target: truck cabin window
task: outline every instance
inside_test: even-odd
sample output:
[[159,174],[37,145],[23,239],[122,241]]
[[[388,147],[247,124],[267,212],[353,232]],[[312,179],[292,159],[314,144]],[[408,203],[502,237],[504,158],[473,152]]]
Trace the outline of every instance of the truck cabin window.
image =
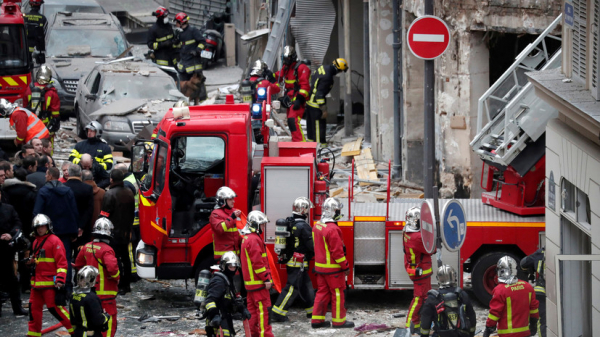
[[224,138],[216,136],[193,137],[177,137],[171,140],[172,148],[169,181],[169,188],[171,192],[173,214],[172,229],[169,237],[185,237],[192,236],[199,232],[208,222],[209,217],[216,204],[215,196],[218,188],[225,185],[225,154],[226,150]]

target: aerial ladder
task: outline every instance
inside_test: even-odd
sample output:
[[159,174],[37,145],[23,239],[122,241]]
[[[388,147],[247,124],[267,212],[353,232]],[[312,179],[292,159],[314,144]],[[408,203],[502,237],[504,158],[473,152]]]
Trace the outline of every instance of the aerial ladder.
[[484,162],[481,175],[482,199],[484,203],[518,215],[537,215],[544,214],[545,186],[545,130],[547,122],[558,115],[557,110],[535,95],[533,86],[529,83],[525,74],[527,72],[560,68],[562,61],[560,46],[553,50],[551,40],[561,41],[561,36],[552,35],[563,18],[561,13],[536,40],[528,45],[516,58],[514,63],[481,97],[478,102],[477,134],[470,144],[473,150]]

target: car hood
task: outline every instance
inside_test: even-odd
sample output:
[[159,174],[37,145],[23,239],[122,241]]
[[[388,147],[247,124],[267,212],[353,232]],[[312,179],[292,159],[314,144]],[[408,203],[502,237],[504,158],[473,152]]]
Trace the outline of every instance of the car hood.
[[96,61],[103,61],[99,58],[46,58],[46,65],[49,65],[52,69],[55,78],[62,81],[64,79],[74,79],[78,80],[89,73],[96,65]]
[[156,118],[161,119],[166,113],[175,103],[176,101],[160,99],[156,100],[152,99],[123,98],[115,101],[103,101],[103,107],[92,113],[90,117],[95,118],[99,118],[103,116],[125,116],[131,114],[139,114],[147,118],[152,119]]

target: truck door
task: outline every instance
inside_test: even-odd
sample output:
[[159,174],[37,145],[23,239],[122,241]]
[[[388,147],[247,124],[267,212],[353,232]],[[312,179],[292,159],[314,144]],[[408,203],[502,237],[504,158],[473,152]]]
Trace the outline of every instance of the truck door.
[[169,148],[168,144],[162,141],[158,141],[154,146],[153,154],[150,160],[148,172],[142,181],[141,187],[140,206],[140,223],[142,235],[142,240],[147,244],[157,247],[161,247],[163,239],[167,236],[170,231],[171,223],[171,199],[168,184],[166,184],[168,171],[167,167],[168,163]]

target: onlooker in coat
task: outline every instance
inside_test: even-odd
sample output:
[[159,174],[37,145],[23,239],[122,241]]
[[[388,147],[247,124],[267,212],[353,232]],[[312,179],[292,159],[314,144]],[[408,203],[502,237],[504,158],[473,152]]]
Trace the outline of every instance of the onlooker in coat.
[[30,143],[33,147],[35,152],[40,156],[44,154],[43,151],[43,147],[42,140],[36,137],[31,140]]
[[5,171],[6,179],[9,179],[14,178],[14,173],[13,166],[7,161],[0,161],[0,170],[4,170]]
[[95,222],[98,218],[100,213],[104,196],[106,191],[103,189],[98,187],[94,181],[92,172],[88,170],[82,170],[82,178],[83,182],[89,185],[93,188],[93,208],[91,220],[88,226],[92,227]]
[[[63,243],[66,252],[71,252],[71,242],[76,239],[78,232],[78,223],[79,215],[73,191],[58,181],[60,174],[57,168],[52,167],[47,170],[46,175],[46,184],[39,190],[34,207],[33,216],[41,213],[50,217],[54,227],[54,234],[58,236]],[[67,275],[67,290],[72,292],[72,285],[71,268],[69,267]],[[71,254],[67,254],[68,265],[71,266]]]
[[27,181],[31,182],[31,183],[35,184],[38,190],[45,184],[47,178],[45,178],[48,167],[50,167],[49,158],[45,156],[38,156],[36,162],[35,171],[31,171],[30,162],[30,158],[34,158],[31,156],[25,158],[24,163],[25,168],[29,170],[30,172],[27,177]]
[[61,166],[62,177],[58,179],[61,183],[65,183],[68,180],[69,176],[68,171],[69,167],[72,163],[68,161],[64,161]]
[[124,294],[131,291],[130,287],[131,275],[131,263],[128,248],[130,240],[133,221],[134,220],[135,204],[134,196],[130,189],[124,186],[123,180],[124,178],[123,172],[119,170],[113,170],[110,174],[110,187],[104,197],[100,215],[108,218],[114,224],[114,246],[115,252],[123,267],[121,280],[119,284],[119,294]]
[[83,154],[80,161],[79,165],[85,170],[90,170],[94,176],[94,180],[99,187],[104,189],[110,185],[110,177],[108,172],[101,167],[98,163],[94,161],[91,155],[87,154]]
[[42,139],[42,150],[43,154],[50,156],[52,153],[52,145],[49,139]]
[[93,188],[82,181],[82,176],[81,167],[71,163],[68,170],[69,176],[68,181],[64,185],[68,187],[73,191],[77,205],[79,216],[78,228],[79,228],[78,234],[79,238],[76,246],[78,247],[83,245],[91,240],[91,228],[89,224],[91,220],[93,209]]

